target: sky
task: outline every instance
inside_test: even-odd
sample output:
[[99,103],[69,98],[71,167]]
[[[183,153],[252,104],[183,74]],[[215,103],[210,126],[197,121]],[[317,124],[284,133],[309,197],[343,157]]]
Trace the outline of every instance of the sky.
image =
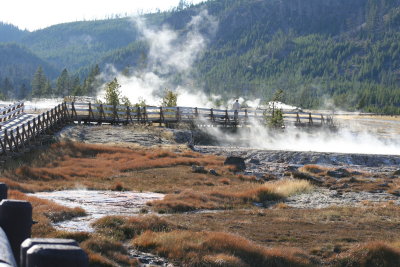
[[[31,31],[47,27],[53,25],[65,22],[71,22],[84,20],[103,19],[115,15],[134,15],[140,13],[146,13],[160,9],[161,11],[168,10],[179,5],[180,0],[88,0],[70,0],[66,1],[54,0],[0,0],[1,5],[0,12],[0,21],[13,24],[23,30],[26,29]],[[196,4],[205,0],[189,0],[185,2]]]

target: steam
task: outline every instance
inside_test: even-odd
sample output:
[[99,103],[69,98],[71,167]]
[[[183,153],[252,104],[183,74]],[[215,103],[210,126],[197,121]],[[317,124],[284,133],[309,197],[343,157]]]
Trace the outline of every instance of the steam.
[[[160,105],[163,92],[166,88],[174,91],[178,93],[178,105],[183,106],[194,106],[211,107],[213,100],[218,99],[218,96],[207,96],[198,88],[193,88],[194,83],[191,74],[194,62],[198,59],[206,48],[209,41],[215,34],[218,27],[218,24],[214,17],[210,16],[206,10],[202,10],[198,15],[192,17],[190,22],[186,26],[185,33],[180,33],[173,30],[167,25],[162,26],[160,30],[148,27],[142,18],[133,18],[135,23],[144,40],[148,43],[150,48],[146,68],[134,71],[133,75],[129,77],[122,75],[112,66],[108,66],[106,71],[102,74],[104,79],[108,81],[116,77],[121,86],[121,94],[129,98],[132,103],[137,103],[144,100],[147,105]],[[173,85],[171,78],[179,76],[181,81],[179,85]],[[101,99],[104,98],[104,90],[97,97]]]
[[[397,121],[397,133],[388,131],[391,127],[390,123],[384,127],[377,129],[375,133],[361,129],[363,124],[355,119],[350,125],[341,125],[336,132],[320,130],[307,131],[293,127],[289,127],[282,131],[272,131],[267,128],[260,125],[260,122],[253,121],[251,127],[238,128],[235,133],[227,133],[216,127],[208,127],[204,130],[215,137],[221,144],[226,145],[259,149],[274,150],[300,151],[329,152],[363,154],[400,155],[400,142],[397,137],[400,130],[400,123]],[[396,121],[392,122],[396,127]]]
[[[122,95],[128,97],[131,103],[138,103],[144,100],[147,105],[160,105],[163,92],[167,88],[178,93],[178,106],[195,107],[231,108],[234,98],[223,103],[221,97],[214,95],[208,96],[199,88],[195,88],[191,74],[193,70],[193,65],[207,47],[210,40],[215,34],[218,28],[218,22],[204,10],[191,19],[183,32],[178,32],[165,25],[160,28],[150,28],[142,18],[133,19],[142,37],[149,45],[149,52],[147,60],[147,64],[144,68],[135,70],[131,76],[127,77],[121,74],[110,64],[103,74],[103,79],[109,81],[117,77]],[[262,149],[279,150],[375,154],[389,154],[400,155],[400,143],[396,137],[400,133],[400,129],[396,134],[391,133],[385,136],[378,132],[374,133],[365,131],[365,127],[339,127],[338,132],[320,131],[306,131],[288,127],[285,131],[281,132],[272,131],[254,121],[251,127],[238,128],[236,134],[229,134],[217,127],[209,127],[204,129],[222,144]],[[252,107],[269,106],[258,99],[251,101],[239,98],[239,102]],[[296,108],[280,103],[274,103],[276,108],[291,109]],[[180,82],[178,86],[170,78],[179,77]],[[332,107],[333,103],[326,99],[326,106]],[[99,99],[104,96],[104,91],[98,95]],[[216,106],[215,102],[221,102],[220,107]]]

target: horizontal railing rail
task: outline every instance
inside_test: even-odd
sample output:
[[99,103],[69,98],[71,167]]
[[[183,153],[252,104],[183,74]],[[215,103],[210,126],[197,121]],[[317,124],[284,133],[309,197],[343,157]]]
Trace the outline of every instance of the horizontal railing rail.
[[24,102],[18,102],[11,105],[3,107],[0,108],[0,128],[1,128],[3,124],[7,121],[24,113],[24,107],[25,109]]
[[9,152],[13,152],[18,151],[19,148],[25,146],[25,144],[34,139],[38,136],[50,130],[57,125],[63,126],[62,125],[69,121],[69,117],[68,110],[65,103],[62,103],[46,112],[33,117],[20,123],[15,126],[10,127],[4,126],[0,134],[0,150],[3,154]]

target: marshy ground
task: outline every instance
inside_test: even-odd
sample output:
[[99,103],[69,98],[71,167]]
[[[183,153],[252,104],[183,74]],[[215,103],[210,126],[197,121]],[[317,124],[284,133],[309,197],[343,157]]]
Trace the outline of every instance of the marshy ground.
[[[30,200],[34,208],[34,219],[39,223],[33,226],[33,236],[68,237],[76,239],[89,254],[91,266],[135,266],[143,264],[150,259],[157,259],[157,265],[197,266],[400,266],[400,156],[354,155],[331,153],[269,151],[222,147],[196,146],[194,152],[186,147],[184,131],[155,129],[145,127],[75,126],[66,129],[59,134],[59,141],[42,150],[29,153],[3,172],[0,181],[7,183],[11,189],[10,198]],[[35,192],[76,189],[87,190],[109,190],[126,194],[132,191],[165,194],[163,199],[150,201],[133,216],[104,216],[92,224],[93,231],[70,231],[55,229],[54,223],[86,215],[86,211],[80,207],[70,208],[33,196]],[[245,171],[237,172],[233,166],[224,164],[225,157],[233,155],[244,158],[247,166]],[[142,252],[148,252],[163,258],[140,256]],[[191,166],[205,167],[199,169]]]

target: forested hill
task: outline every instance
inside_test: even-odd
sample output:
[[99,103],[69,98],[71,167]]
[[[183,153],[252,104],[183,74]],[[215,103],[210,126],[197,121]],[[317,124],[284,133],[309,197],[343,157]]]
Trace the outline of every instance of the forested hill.
[[58,71],[45,61],[37,56],[27,49],[16,44],[4,43],[0,43],[0,96],[4,98],[22,98],[29,94],[33,72],[34,74],[40,65],[49,77],[55,78],[59,75]]
[[[206,92],[247,98],[260,97],[268,100],[276,90],[281,89],[285,92],[286,102],[304,107],[320,107],[331,101],[338,107],[354,110],[393,113],[400,113],[400,0],[213,0],[197,5],[187,5],[183,0],[179,8],[166,12],[146,15],[147,23],[155,29],[167,24],[179,33],[184,33],[191,18],[206,9],[218,23],[217,31],[208,37],[210,41],[206,50],[195,64],[193,75],[198,86],[202,87]],[[13,28],[6,24],[0,24],[0,34],[7,28],[8,34],[0,42],[16,42],[28,49],[57,70],[59,74],[74,80],[76,88],[75,93],[85,93],[89,87],[87,80],[94,77],[84,77],[96,73],[93,68],[97,63],[102,70],[106,64],[112,63],[121,71],[129,67],[134,69],[146,64],[148,45],[140,38],[134,23],[128,17],[108,20],[77,22],[57,25],[31,33]],[[56,78],[53,83],[53,94],[67,91],[58,89]],[[5,73],[3,63],[0,67],[0,74]],[[204,35],[209,33],[205,27],[201,31]],[[52,76],[45,67],[45,75]]]

